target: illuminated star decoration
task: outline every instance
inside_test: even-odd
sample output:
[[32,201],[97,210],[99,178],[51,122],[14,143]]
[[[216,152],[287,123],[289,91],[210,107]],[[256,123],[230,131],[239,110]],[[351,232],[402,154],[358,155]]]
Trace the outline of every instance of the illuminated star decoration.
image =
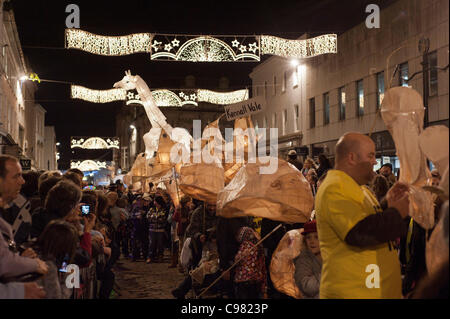
[[180,41],[175,38],[173,41],[171,41],[173,47],[178,47],[180,42]]
[[164,50],[169,51],[171,51],[172,47],[170,44],[165,44],[164,49]]
[[152,45],[152,47],[155,51],[156,52],[157,52],[159,48],[162,43],[163,42],[159,42],[155,40]]
[[256,42],[249,44],[249,51],[254,52],[252,53],[256,53],[257,47],[257,46]]
[[240,43],[239,40],[238,42],[236,38],[233,42],[232,40],[232,46],[234,47],[238,47]]
[[129,99],[133,99],[134,98],[134,94],[132,92],[128,92],[127,94],[127,98]]
[[246,48],[246,46],[242,45],[239,47],[239,49],[242,53],[247,51]]

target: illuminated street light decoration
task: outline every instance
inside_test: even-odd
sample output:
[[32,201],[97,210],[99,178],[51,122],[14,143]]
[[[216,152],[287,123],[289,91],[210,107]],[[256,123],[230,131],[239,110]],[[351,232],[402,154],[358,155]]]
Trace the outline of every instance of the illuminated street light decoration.
[[71,168],[76,168],[82,171],[94,171],[102,169],[100,168],[105,168],[106,170],[106,162],[97,161],[89,160],[85,160],[83,161],[71,161]]
[[231,92],[217,92],[203,89],[199,89],[197,94],[199,102],[206,102],[214,104],[225,105],[237,103],[248,99],[249,93],[247,89],[244,89]]
[[114,137],[104,139],[100,137],[91,137],[86,139],[82,137],[72,137],[71,140],[71,148],[94,149],[109,149],[114,148],[119,149],[119,139]]
[[122,36],[103,36],[94,34],[78,29],[66,29],[65,34],[66,44],[66,48],[80,49],[94,54],[110,56],[116,56],[127,55],[142,52],[151,52],[151,44],[153,35],[149,33],[141,33]]
[[199,62],[259,62],[261,55],[267,54],[290,58],[306,58],[329,53],[337,53],[337,34],[326,34],[311,39],[291,40],[268,35],[254,36],[244,36],[240,35],[228,36],[168,35],[164,34],[142,33],[116,37],[101,36],[77,29],[66,29],[66,48],[83,50],[94,54],[115,56],[120,55],[127,55],[140,52],[146,52],[150,53],[151,60],[165,60]]
[[71,85],[71,99],[80,99],[91,102],[96,103],[107,103],[115,101],[124,100],[126,99],[126,91],[122,89],[97,90],[94,90],[80,86],[76,85]]
[[[233,62],[260,61],[258,42],[257,37],[235,36],[221,36],[223,37],[177,35],[171,36],[154,34],[154,38],[160,40],[159,42],[155,40],[158,43],[157,50],[152,50],[151,55],[151,60],[168,60],[198,62]],[[236,41],[240,44],[236,47],[232,46]],[[176,42],[177,46],[169,45]]]
[[[249,94],[248,89],[244,89],[228,92],[217,92],[204,89],[198,89],[187,92],[180,91],[178,95],[172,91],[165,89],[158,89],[151,92],[154,99],[158,107],[179,107],[187,105],[191,105],[198,106],[198,102],[205,102],[213,104],[224,105],[233,104],[248,99]],[[72,99],[80,99],[96,103],[104,103],[123,100],[126,101],[126,105],[138,104],[142,105],[142,102],[138,94],[131,91],[126,91],[123,89],[101,90],[93,90],[83,87],[75,85],[72,85]]]
[[299,40],[289,40],[280,38],[273,36],[261,36],[260,40],[261,48],[261,54],[267,54],[280,56],[288,58],[306,58],[328,53],[337,53],[337,34],[326,34],[311,39]]
[[[169,106],[176,107],[180,107],[184,105],[183,101],[173,92],[169,90],[165,89],[161,89],[159,90],[155,90],[151,92],[157,106],[160,107]],[[142,100],[141,102],[139,95],[132,92],[128,91],[126,98],[126,105],[135,104],[142,104]]]

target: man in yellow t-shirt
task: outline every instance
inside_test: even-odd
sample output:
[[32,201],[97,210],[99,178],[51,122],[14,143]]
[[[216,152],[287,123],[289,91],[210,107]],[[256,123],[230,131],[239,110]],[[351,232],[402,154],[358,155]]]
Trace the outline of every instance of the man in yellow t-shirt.
[[361,298],[365,299],[382,298],[401,298],[401,280],[400,265],[397,253],[391,242],[405,234],[406,230],[403,220],[408,214],[409,204],[407,194],[408,186],[398,183],[389,191],[386,197],[389,207],[383,211],[377,200],[365,185],[371,181],[374,175],[373,166],[377,163],[375,157],[375,145],[369,137],[359,133],[347,133],[340,138],[336,146],[335,170],[329,170],[327,176],[321,185],[315,199],[317,226],[321,252],[323,262],[320,289],[320,298]]

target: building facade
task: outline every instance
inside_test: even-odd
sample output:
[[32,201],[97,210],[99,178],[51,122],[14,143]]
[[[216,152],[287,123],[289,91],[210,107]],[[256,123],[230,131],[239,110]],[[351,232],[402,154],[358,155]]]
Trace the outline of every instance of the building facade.
[[[398,162],[395,156],[395,145],[382,119],[379,111],[384,93],[390,86],[409,86],[424,95],[422,71],[423,54],[419,50],[419,40],[424,38],[429,40],[429,49],[427,55],[429,65],[432,69],[428,71],[428,125],[442,124],[448,126],[449,115],[448,84],[448,45],[449,41],[448,24],[448,1],[399,0],[380,11],[380,28],[368,29],[364,22],[338,36],[338,54],[329,54],[299,61],[297,65],[293,65],[289,60],[276,57],[271,58],[256,67],[250,75],[253,85],[253,95],[266,95],[267,110],[252,117],[254,122],[260,127],[277,127],[279,131],[279,149],[282,156],[290,149],[295,149],[303,155],[316,156],[322,152],[333,158],[337,139],[343,134],[350,131],[358,131],[365,134],[372,133],[371,137],[375,142],[379,164],[390,161],[398,168]],[[447,66],[446,70],[437,69]]]
[[57,150],[56,145],[57,141],[56,138],[55,130],[54,126],[45,126],[44,131],[44,154],[43,165],[45,170],[58,170],[57,163]]
[[31,160],[31,169],[46,169],[44,157],[44,130],[45,114],[46,110],[40,105],[35,103],[34,98],[37,87],[36,83],[24,79],[23,77],[31,73],[31,69],[27,66],[26,59],[22,51],[12,8],[10,2],[0,0],[0,129],[1,143],[0,154],[4,153],[15,156],[19,158]]

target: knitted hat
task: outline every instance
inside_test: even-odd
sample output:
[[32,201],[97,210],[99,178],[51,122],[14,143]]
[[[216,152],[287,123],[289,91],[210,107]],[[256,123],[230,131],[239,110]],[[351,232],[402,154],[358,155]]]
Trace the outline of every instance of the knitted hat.
[[303,235],[303,236],[307,234],[317,232],[317,230],[316,221],[314,220],[306,223],[305,223],[303,228],[304,228],[303,232],[300,234]]

